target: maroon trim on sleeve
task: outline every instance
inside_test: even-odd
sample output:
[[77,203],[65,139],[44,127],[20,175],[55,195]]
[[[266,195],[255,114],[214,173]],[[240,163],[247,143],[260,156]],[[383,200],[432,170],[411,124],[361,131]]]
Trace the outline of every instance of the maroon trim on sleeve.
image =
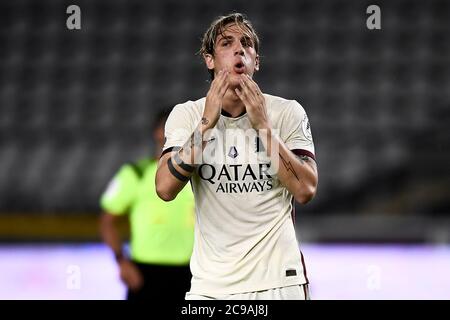
[[306,150],[302,149],[295,149],[291,150],[295,155],[300,156],[307,156],[311,158],[315,161],[316,161],[315,156],[314,154]]

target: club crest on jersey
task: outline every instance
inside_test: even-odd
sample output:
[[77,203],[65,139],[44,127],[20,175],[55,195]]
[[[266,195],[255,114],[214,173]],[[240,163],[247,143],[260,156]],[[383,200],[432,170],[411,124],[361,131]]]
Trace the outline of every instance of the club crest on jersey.
[[232,146],[229,151],[228,156],[234,159],[235,158],[239,155],[238,154],[237,150],[235,146]]

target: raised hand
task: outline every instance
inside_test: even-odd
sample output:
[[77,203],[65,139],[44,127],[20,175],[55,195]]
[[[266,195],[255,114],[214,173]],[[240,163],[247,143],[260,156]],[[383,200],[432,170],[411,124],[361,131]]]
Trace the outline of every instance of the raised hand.
[[229,71],[221,70],[212,82],[209,90],[206,97],[205,108],[203,114],[202,121],[202,125],[207,128],[213,128],[216,124],[220,116],[221,111],[223,103],[223,98],[229,86]]
[[238,96],[244,104],[250,121],[253,127],[258,130],[261,129],[270,129],[270,122],[267,113],[265,99],[261,91],[255,81],[252,80],[251,77],[246,74],[242,74],[240,83],[241,89],[236,88],[235,91]]

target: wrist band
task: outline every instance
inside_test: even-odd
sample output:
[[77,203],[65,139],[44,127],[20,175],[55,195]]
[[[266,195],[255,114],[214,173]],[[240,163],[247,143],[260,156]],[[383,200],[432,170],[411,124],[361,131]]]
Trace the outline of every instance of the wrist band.
[[180,156],[179,152],[178,151],[174,154],[173,158],[178,165],[184,170],[189,172],[193,172],[195,168],[195,167],[188,164],[184,163]]
[[173,176],[174,176],[179,180],[183,182],[189,181],[190,179],[190,177],[187,177],[182,174],[175,169],[172,162],[172,158],[169,158],[167,162],[169,170]]

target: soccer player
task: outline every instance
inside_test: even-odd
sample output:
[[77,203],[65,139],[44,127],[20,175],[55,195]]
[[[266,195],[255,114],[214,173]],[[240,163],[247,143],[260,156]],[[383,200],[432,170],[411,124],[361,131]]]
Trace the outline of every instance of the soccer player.
[[196,203],[196,221],[194,247],[190,265],[192,276],[190,291],[186,293],[186,299],[309,299],[308,282],[303,256],[299,248],[294,227],[294,199],[304,205],[314,197],[318,182],[318,177],[310,125],[305,111],[298,102],[263,93],[253,79],[254,73],[260,70],[259,48],[260,44],[257,34],[251,24],[242,14],[235,13],[215,19],[204,35],[200,52],[213,79],[205,98],[176,105],[171,112],[165,127],[166,142],[159,163],[156,178],[157,194],[166,201],[174,200],[189,180],[192,186]]
[[[186,292],[189,288],[191,278],[189,263],[193,245],[194,225],[194,200],[192,192],[188,187],[179,193],[177,199],[170,203],[163,202],[156,194],[154,181],[157,168],[157,160],[161,152],[164,142],[164,124],[167,118],[168,112],[163,111],[156,115],[153,130],[153,137],[155,144],[155,157],[145,158],[135,163],[124,164],[116,174],[101,197],[100,203],[104,212],[100,221],[100,229],[103,240],[113,251],[120,270],[120,277],[127,287],[127,300],[150,301],[154,299],[176,299],[183,300]],[[123,250],[123,244],[119,236],[118,221],[120,217],[127,214],[130,222],[131,248],[130,257]]]

